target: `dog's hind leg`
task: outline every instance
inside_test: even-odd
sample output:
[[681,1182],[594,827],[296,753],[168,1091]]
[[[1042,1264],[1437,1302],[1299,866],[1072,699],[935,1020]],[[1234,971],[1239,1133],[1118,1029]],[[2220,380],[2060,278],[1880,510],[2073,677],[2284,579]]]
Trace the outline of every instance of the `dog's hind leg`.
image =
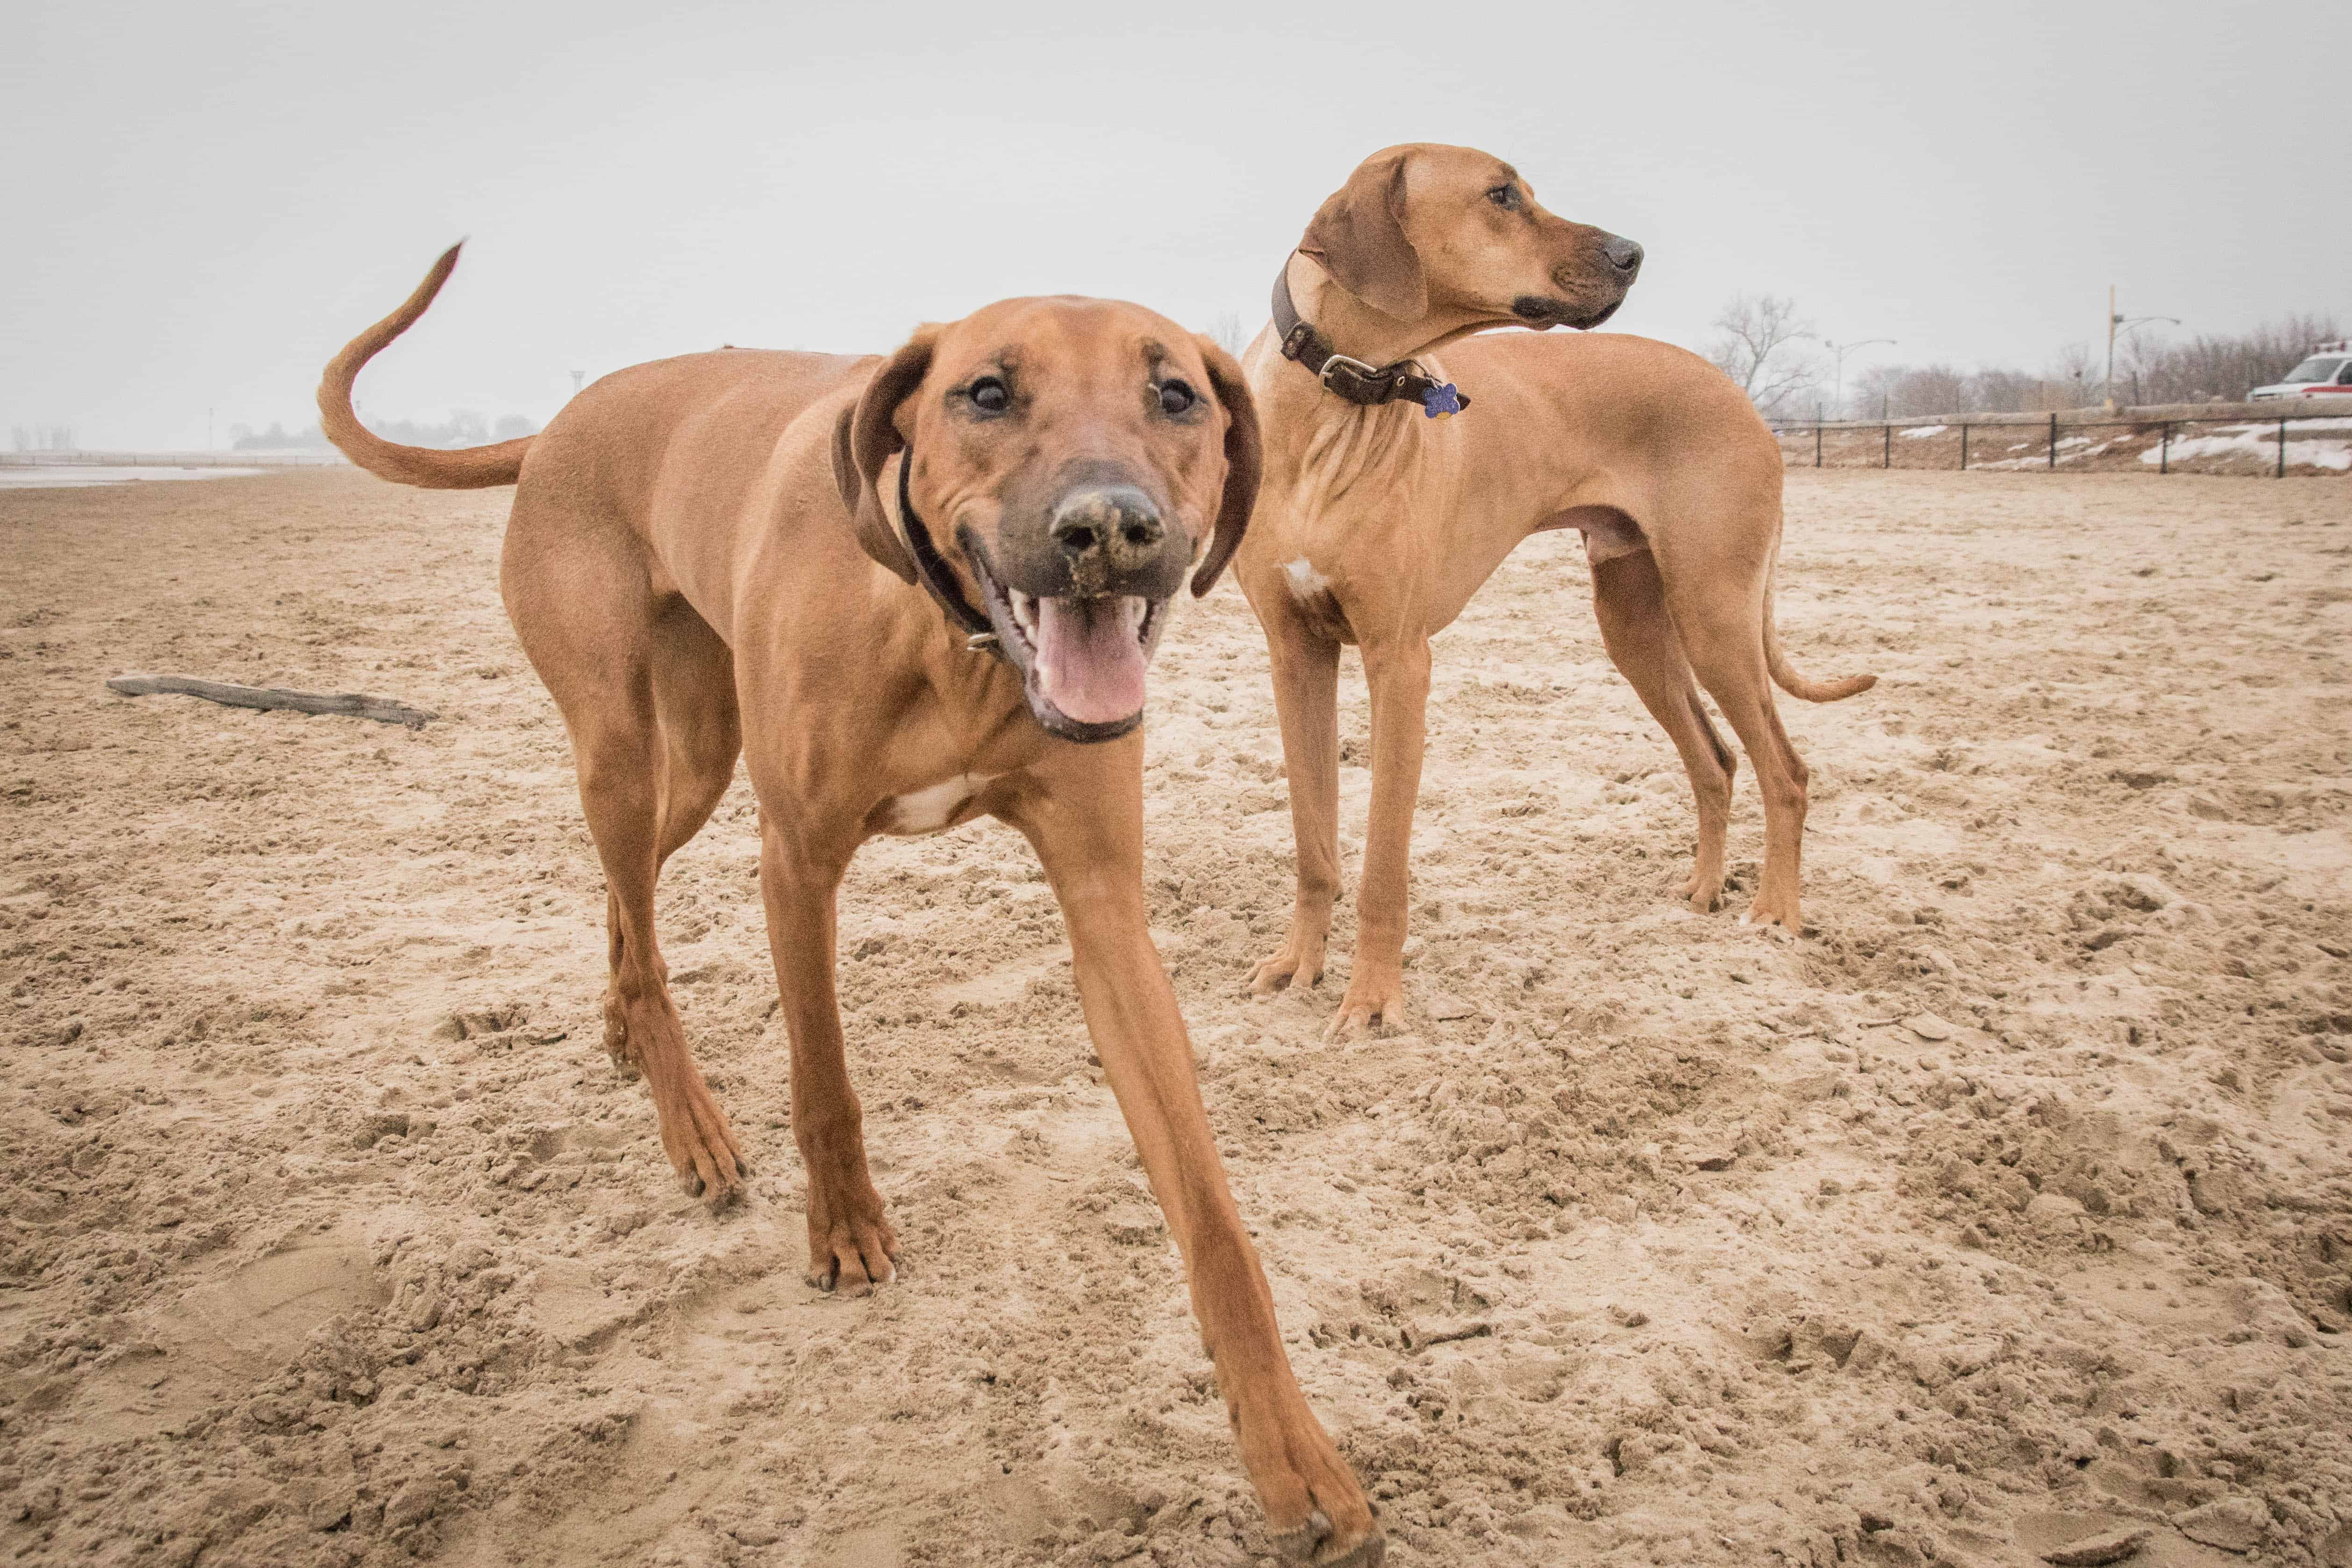
[[1675,746],[1694,791],[1698,826],[1696,862],[1681,893],[1698,912],[1712,910],[1720,899],[1725,868],[1726,841],[1736,760],[1706,716],[1689,663],[1670,616],[1654,554],[1644,548],[1592,563],[1595,615],[1610,657]]
[[[656,877],[669,858],[701,829],[730,783],[740,747],[740,718],[734,691],[731,653],[706,623],[680,600],[653,620],[648,668],[652,682],[656,724],[660,735]],[[625,1011],[616,1005],[616,992],[607,992],[607,1051],[624,1070],[635,1074],[638,1065],[627,1044]],[[624,953],[624,922],[618,899],[608,888],[608,974],[616,987]]]
[[666,1150],[688,1191],[718,1206],[741,1191],[745,1170],[734,1135],[691,1057],[667,984],[655,931],[655,889],[663,858],[705,821],[733,768],[732,721],[664,704],[688,689],[716,690],[733,703],[723,648],[709,629],[661,626],[685,607],[653,593],[640,546],[616,531],[586,528],[526,494],[519,496],[502,566],[501,589],[524,648],[557,702],[571,737],[583,811],[607,880],[610,972],[604,1003],[608,1050],[646,1077]]
[[609,1040],[644,1074],[654,1101],[663,1143],[687,1191],[718,1206],[740,1191],[745,1171],[735,1138],[692,1058],[670,994],[655,932],[655,889],[660,861],[661,800],[649,682],[640,677],[636,697],[618,710],[585,715],[572,726],[583,809],[606,876],[619,952],[604,1003]]
[[1766,656],[1762,607],[1769,554],[1761,551],[1715,561],[1670,560],[1660,562],[1668,610],[1692,668],[1738,736],[1751,763],[1762,795],[1766,844],[1759,889],[1743,921],[1761,925],[1779,924],[1794,935],[1801,931],[1799,897],[1801,846],[1807,809],[1808,771],[1780,721]]
[[662,740],[661,805],[657,859],[660,866],[702,828],[731,784],[742,743],[732,656],[723,640],[681,599],[672,599],[654,622],[650,667],[656,720]]

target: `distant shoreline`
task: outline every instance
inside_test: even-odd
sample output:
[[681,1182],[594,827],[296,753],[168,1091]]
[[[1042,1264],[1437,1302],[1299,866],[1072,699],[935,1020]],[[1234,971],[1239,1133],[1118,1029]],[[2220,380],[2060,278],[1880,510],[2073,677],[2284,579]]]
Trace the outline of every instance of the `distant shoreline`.
[[141,468],[231,468],[244,469],[289,467],[348,466],[346,458],[334,450],[288,449],[173,451],[166,449],[143,448],[133,450],[0,451],[0,468],[63,467]]
[[[255,476],[269,471],[264,466],[215,464],[101,463],[94,461],[38,463],[0,463],[0,490],[24,490],[68,488],[86,488],[132,483],[196,480]],[[322,464],[279,464],[276,467],[319,467]]]

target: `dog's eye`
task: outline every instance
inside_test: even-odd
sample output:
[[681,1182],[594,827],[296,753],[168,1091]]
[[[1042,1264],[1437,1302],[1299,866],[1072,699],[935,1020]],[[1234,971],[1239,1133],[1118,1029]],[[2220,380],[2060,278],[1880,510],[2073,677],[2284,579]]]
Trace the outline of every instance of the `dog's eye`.
[[1010,405],[1010,394],[1006,384],[1000,379],[992,376],[979,379],[968,388],[967,395],[974,406],[985,413],[1003,412]]
[[1196,400],[1196,395],[1189,384],[1180,380],[1171,380],[1161,384],[1159,389],[1159,400],[1163,412],[1171,416],[1181,415],[1192,407]]
[[1507,210],[1517,210],[1520,205],[1520,197],[1516,186],[1507,184],[1489,190],[1486,194],[1486,198],[1495,205]]

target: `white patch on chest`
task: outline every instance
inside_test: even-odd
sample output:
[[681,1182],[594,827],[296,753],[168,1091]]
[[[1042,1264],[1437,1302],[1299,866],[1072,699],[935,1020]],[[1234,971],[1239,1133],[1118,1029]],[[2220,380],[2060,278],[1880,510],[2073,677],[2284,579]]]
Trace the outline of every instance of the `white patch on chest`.
[[999,775],[966,773],[894,797],[886,804],[890,807],[886,832],[904,837],[934,833],[945,827],[961,807]]
[[1328,592],[1330,585],[1329,579],[1316,570],[1307,558],[1301,557],[1287,563],[1283,569],[1289,581],[1290,591],[1296,599],[1305,603]]

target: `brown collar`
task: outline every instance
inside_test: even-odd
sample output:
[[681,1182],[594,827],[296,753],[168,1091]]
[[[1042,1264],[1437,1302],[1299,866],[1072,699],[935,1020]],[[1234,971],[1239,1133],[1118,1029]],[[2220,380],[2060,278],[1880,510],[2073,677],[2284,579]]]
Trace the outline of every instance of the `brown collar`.
[[1013,663],[986,615],[971,605],[933,543],[927,527],[913,508],[908,477],[912,466],[911,446],[904,450],[898,476],[898,500],[905,537],[921,584],[964,635],[968,650],[992,652]]
[[1323,387],[1345,400],[1363,406],[1404,400],[1421,404],[1428,416],[1436,417],[1469,407],[1471,397],[1425,374],[1415,362],[1404,359],[1381,368],[1338,353],[1319,330],[1301,318],[1287,286],[1287,259],[1275,283],[1272,297],[1273,323],[1280,338],[1281,353],[1315,374]]

